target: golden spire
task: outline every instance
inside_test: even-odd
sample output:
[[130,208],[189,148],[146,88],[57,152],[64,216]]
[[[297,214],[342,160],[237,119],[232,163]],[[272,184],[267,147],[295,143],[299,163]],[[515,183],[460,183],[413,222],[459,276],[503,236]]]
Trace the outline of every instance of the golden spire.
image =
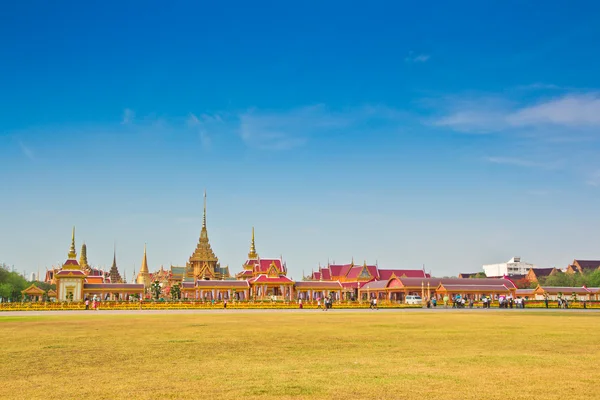
[[204,192],[204,204],[203,221],[203,229],[206,229],[206,189]]
[[252,236],[250,248],[250,252],[248,254],[248,258],[251,259],[256,259],[258,256],[256,252],[255,244],[255,240],[254,227],[252,227]]
[[88,266],[87,253],[87,247],[85,243],[83,243],[82,246],[81,250],[79,263],[82,268],[84,268]]
[[145,274],[149,273],[147,262],[146,247],[146,243],[144,246],[144,252],[142,264],[139,273],[141,274]]
[[75,248],[75,228],[73,225],[72,234],[72,240],[69,253],[68,254],[68,258],[71,259],[76,259],[77,256]]

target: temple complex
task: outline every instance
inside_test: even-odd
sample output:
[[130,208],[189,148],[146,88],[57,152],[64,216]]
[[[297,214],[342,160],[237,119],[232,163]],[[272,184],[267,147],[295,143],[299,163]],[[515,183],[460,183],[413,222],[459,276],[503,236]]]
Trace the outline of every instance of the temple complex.
[[[108,279],[103,275],[96,275],[91,267],[87,263],[86,247],[82,247],[82,256],[80,259],[87,268],[83,268],[77,260],[77,254],[75,248],[75,228],[73,228],[71,244],[67,259],[60,269],[54,270],[54,268],[50,279],[56,283],[56,296],[58,301],[82,301],[86,298],[90,298],[95,295],[103,299],[128,299],[130,295],[142,296],[144,292],[144,285],[123,283],[116,265],[116,253],[113,259],[113,267]],[[46,278],[50,277],[47,273]]]
[[380,269],[378,265],[367,265],[366,261],[361,265],[356,265],[353,258],[350,264],[328,264],[327,267],[319,267],[317,271],[312,273],[307,280],[320,281],[338,282],[342,285],[345,298],[350,299],[358,297],[358,290],[370,282],[381,280],[387,280],[393,276],[397,277],[422,278],[428,278],[431,276],[422,269]]

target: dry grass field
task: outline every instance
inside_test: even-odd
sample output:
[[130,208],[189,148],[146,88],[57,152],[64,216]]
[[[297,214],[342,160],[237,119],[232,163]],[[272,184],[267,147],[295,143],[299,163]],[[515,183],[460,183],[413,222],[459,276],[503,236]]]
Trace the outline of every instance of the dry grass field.
[[149,399],[153,398],[264,399],[584,399],[597,398],[600,363],[600,314],[577,312],[504,311],[392,312],[324,312],[308,310],[304,312],[223,313],[138,315],[98,315],[24,316],[0,315],[0,399]]

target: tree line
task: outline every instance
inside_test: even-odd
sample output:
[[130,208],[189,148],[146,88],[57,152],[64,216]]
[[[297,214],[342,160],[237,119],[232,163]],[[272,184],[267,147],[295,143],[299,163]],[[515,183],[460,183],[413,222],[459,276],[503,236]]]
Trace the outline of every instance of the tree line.
[[33,283],[38,287],[46,291],[46,292],[51,289],[55,289],[55,285],[51,285],[47,283],[34,281],[35,282],[30,282],[17,272],[12,270],[7,264],[0,264],[0,302],[13,301],[20,301],[23,297],[21,291],[27,288]]

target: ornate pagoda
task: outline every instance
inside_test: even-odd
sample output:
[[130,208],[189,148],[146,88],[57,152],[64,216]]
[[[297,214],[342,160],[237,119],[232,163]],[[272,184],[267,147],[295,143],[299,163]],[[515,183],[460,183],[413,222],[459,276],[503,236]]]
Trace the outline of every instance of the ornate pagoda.
[[144,251],[143,258],[139,273],[138,274],[136,279],[136,283],[140,284],[144,284],[145,288],[149,287],[151,282],[150,275],[148,267],[146,251],[146,243],[144,246]]
[[84,281],[86,277],[86,273],[82,271],[77,259],[77,254],[75,248],[75,229],[73,226],[71,247],[68,254],[68,258],[62,266],[61,270],[54,275],[56,280],[57,290],[57,297],[59,301],[81,301],[83,297]]
[[109,272],[110,283],[125,283],[120,274],[118,270],[117,264],[116,261],[116,248],[114,249],[113,258],[113,262],[111,268]]
[[217,257],[210,246],[206,224],[206,191],[204,194],[204,205],[203,222],[199,240],[196,248],[186,264],[183,280],[186,281],[223,279],[230,277],[228,267],[221,268]]

